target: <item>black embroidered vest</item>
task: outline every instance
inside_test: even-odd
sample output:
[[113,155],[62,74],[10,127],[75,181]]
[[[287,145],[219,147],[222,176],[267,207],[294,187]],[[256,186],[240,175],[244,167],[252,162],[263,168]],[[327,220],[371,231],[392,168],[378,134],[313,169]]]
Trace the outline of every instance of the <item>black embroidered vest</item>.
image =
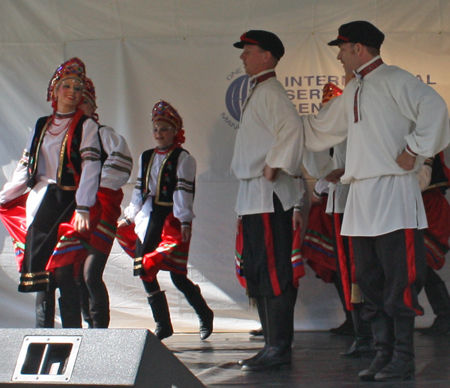
[[[27,184],[31,189],[36,183],[36,175],[40,151],[41,146],[48,126],[48,117],[43,117],[37,120],[34,137],[31,145],[29,162],[27,171],[28,171],[29,180]],[[57,185],[64,190],[72,191],[77,189],[77,182],[73,171],[69,164],[66,147],[68,138],[68,132],[67,132],[61,145],[59,160],[59,165],[57,175]],[[70,160],[79,178],[81,174],[81,168],[82,160],[80,150],[83,128],[83,124],[88,118],[87,116],[83,115],[77,123],[72,139],[70,154],[71,155]]]
[[[173,206],[173,196],[177,182],[177,177],[176,173],[177,169],[178,159],[182,151],[188,152],[181,147],[177,147],[168,152],[163,161],[159,172],[156,193],[154,203],[163,206]],[[142,163],[141,178],[142,176],[141,189],[142,197],[144,202],[149,193],[148,190],[152,166],[155,154],[154,149],[146,150],[142,155]]]

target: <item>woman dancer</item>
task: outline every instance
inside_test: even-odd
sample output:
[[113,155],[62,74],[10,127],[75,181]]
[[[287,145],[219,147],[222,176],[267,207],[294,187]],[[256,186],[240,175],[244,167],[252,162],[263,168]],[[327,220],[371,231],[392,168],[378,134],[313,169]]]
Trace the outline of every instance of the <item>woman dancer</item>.
[[209,337],[213,329],[213,312],[207,305],[201,294],[199,286],[187,278],[187,263],[191,230],[191,222],[194,217],[193,206],[196,165],[195,159],[181,147],[185,140],[182,119],[176,110],[167,102],[160,100],[154,106],[152,111],[153,135],[158,147],[145,151],[140,158],[140,166],[137,185],[133,191],[130,204],[124,211],[125,219],[119,222],[119,235],[122,233],[121,228],[132,224],[137,235],[135,253],[135,275],[141,275],[156,324],[155,335],[161,340],[174,334],[165,293],[161,290],[156,276],[159,270],[169,270],[174,284],[184,295],[199,317],[200,323],[200,338],[204,340]]
[[[97,225],[93,226],[88,242],[80,242],[63,235],[55,249],[51,260],[57,260],[59,256],[76,255],[81,265],[77,278],[77,283],[80,293],[82,316],[91,328],[108,328],[110,320],[109,298],[107,289],[102,277],[106,263],[114,241],[117,225],[117,221],[121,213],[120,205],[123,198],[123,192],[121,188],[128,180],[132,170],[132,158],[127,144],[124,138],[116,133],[112,128],[98,124],[98,119],[95,88],[91,78],[85,77],[84,101],[79,106],[86,116],[92,118],[99,126],[102,168],[100,186],[97,194],[97,198],[101,206],[101,215],[97,215],[100,219]],[[37,316],[37,327],[54,327],[54,294],[43,292],[38,292],[38,300],[45,304],[41,309],[43,313]]]
[[[125,139],[114,131],[111,127],[99,125],[99,129],[102,151],[102,169],[100,185],[97,195],[102,207],[101,217],[89,240],[89,252],[78,278],[78,285],[80,289],[82,312],[85,320],[92,328],[107,328],[110,320],[109,299],[106,286],[102,278],[104,269],[114,241],[117,227],[117,221],[121,214],[120,206],[123,196],[122,186],[126,184],[130,176],[133,164],[132,157]],[[84,93],[84,102],[79,106],[87,116],[98,122],[95,87],[91,79],[86,76],[86,87]]]
[[[81,102],[85,83],[85,65],[79,58],[72,58],[57,68],[49,84],[47,96],[47,100],[52,102],[53,114],[39,119],[32,133],[11,181],[7,183],[0,193],[0,201],[2,205],[17,199],[30,187],[31,189],[26,200],[26,222],[27,228],[24,257],[20,267],[21,276],[19,287],[19,292],[31,292],[42,291],[53,294],[56,287],[60,289],[60,308],[63,327],[81,327],[80,303],[74,277],[73,261],[67,260],[49,260],[58,241],[58,230],[60,225],[71,221],[76,231],[82,234],[90,230],[90,208],[95,204],[101,167],[100,158],[100,149],[97,124],[82,113],[78,108]],[[45,306],[45,298],[41,301],[37,301],[36,311],[37,315],[42,313],[41,308]]]

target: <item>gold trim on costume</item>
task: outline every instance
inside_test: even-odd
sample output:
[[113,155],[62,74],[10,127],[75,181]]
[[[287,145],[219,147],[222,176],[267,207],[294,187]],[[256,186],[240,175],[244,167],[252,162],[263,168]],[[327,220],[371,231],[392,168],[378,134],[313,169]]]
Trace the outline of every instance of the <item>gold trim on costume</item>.
[[433,188],[440,187],[449,186],[448,182],[440,182],[442,183],[438,183],[428,186],[426,190],[425,191]]
[[69,131],[67,131],[61,144],[60,153],[60,157],[58,169],[57,174],[57,186],[66,191],[73,191],[77,190],[77,186],[64,186],[61,184],[62,176],[62,172],[64,165],[64,157],[66,150],[67,143],[68,139]]
[[45,279],[34,281],[35,280],[27,281],[21,281],[20,284],[24,286],[31,286],[39,284],[49,283],[49,279],[47,278]]
[[143,268],[142,262],[143,258],[141,257],[139,257],[134,259],[134,270],[139,270]]
[[32,278],[44,275],[49,276],[50,274],[50,272],[48,271],[40,271],[42,272],[27,273],[23,273],[22,272],[21,277],[29,278]]

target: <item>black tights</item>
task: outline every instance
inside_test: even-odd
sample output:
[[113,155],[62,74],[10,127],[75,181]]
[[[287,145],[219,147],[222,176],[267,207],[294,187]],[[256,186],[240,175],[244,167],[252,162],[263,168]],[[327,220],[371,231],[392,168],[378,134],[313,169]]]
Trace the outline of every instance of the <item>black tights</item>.
[[107,289],[103,279],[103,274],[108,257],[108,255],[94,249],[92,249],[83,265],[82,269],[79,274],[77,281],[79,289],[81,301],[81,305],[84,319],[88,322],[90,327],[99,328],[108,328],[110,318],[109,311],[109,297]]
[[69,265],[62,267],[56,268],[53,273],[54,279],[53,285],[49,291],[41,291],[37,292],[36,301],[36,327],[54,327],[55,301],[55,292],[56,288],[60,288],[60,298],[59,300],[62,324],[64,328],[81,328],[81,312],[79,295],[77,287],[75,282],[73,265]]
[[[182,275],[170,272],[171,279],[176,288],[185,295],[192,295],[199,290],[196,285],[189,279],[188,279],[186,275]],[[154,294],[160,291],[160,286],[156,278],[154,281],[150,282],[143,280],[144,287],[146,291],[149,295]]]

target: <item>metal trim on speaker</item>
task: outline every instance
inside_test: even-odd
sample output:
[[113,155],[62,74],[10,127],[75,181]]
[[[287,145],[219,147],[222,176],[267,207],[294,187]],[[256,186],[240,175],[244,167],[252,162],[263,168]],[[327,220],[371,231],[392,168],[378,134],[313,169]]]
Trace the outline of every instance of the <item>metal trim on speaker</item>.
[[24,337],[13,375],[12,381],[17,382],[66,382],[70,381],[81,342],[82,336],[54,336],[50,335],[44,336],[34,335],[29,335]]

